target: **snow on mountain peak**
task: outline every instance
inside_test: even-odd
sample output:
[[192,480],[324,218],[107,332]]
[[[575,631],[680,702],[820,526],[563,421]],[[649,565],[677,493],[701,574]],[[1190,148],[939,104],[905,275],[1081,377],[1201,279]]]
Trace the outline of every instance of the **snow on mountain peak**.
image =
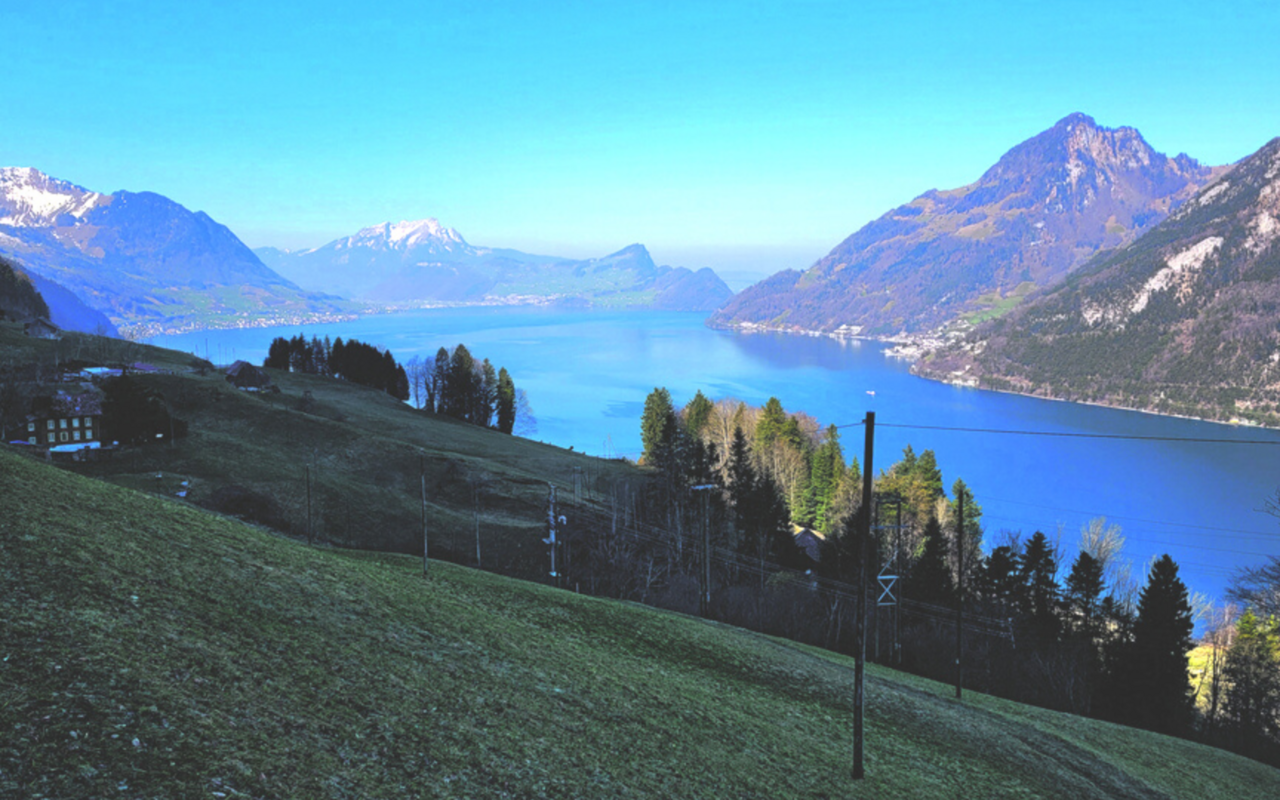
[[379,247],[393,249],[406,250],[421,246],[441,247],[446,250],[452,250],[454,246],[466,246],[465,240],[455,229],[444,227],[434,217],[421,220],[408,220],[395,223],[385,222],[362,229],[342,242],[345,247]]
[[2,167],[0,171],[0,224],[18,227],[53,227],[63,215],[70,215],[78,220],[104,200],[104,196],[62,180],[57,180],[31,167]]

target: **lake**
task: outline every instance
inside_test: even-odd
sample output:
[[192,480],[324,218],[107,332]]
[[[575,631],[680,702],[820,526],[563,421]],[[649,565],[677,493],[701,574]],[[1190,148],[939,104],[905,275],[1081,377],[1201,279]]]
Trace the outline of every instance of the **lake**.
[[[539,427],[534,438],[597,455],[635,457],[640,449],[639,421],[645,397],[656,386],[666,386],[680,405],[700,389],[711,398],[735,397],[757,406],[776,395],[787,410],[808,412],[825,425],[858,423],[869,409],[877,414],[874,467],[889,468],[907,444],[936,452],[947,489],[958,476],[966,480],[982,508],[988,543],[1002,530],[1061,532],[1073,559],[1081,526],[1099,515],[1124,528],[1127,554],[1143,576],[1149,558],[1169,551],[1191,590],[1219,597],[1233,569],[1280,554],[1280,521],[1259,511],[1280,483],[1280,433],[949,386],[911,376],[905,362],[885,357],[881,344],[782,334],[744,334],[706,329],[697,313],[567,311],[540,307],[435,309],[303,327],[222,330],[158,337],[151,343],[208,356],[222,364],[239,357],[260,364],[273,337],[303,334],[357,339],[389,348],[400,361],[464,342],[474,355],[509,369],[517,386],[526,390]],[[1268,445],[1033,436],[892,427],[909,425],[1193,439],[1264,440]],[[846,457],[862,459],[862,427],[842,430]]]

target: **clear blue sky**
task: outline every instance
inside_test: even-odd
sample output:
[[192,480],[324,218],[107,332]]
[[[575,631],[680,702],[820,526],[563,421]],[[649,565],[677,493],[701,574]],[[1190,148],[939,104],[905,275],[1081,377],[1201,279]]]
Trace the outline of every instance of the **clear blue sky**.
[[380,221],[435,216],[476,243],[567,255],[599,255],[638,240],[661,262],[759,270],[806,266],[862,224],[929,188],[972,182],[1008,148],[1075,110],[1091,114],[1104,126],[1135,125],[1157,149],[1216,163],[1234,162],[1280,133],[1280,9],[1268,2],[876,3],[447,3],[154,3],[94,2],[6,3],[0,10],[4,69],[0,76],[0,164],[32,166],[95,190],[155,190],[230,225],[249,245],[312,246]]

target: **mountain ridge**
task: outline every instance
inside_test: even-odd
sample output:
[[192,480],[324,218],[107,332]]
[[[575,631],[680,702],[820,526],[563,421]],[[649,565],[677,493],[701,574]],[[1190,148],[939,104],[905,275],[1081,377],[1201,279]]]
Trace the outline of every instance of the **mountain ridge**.
[[1170,158],[1155,151],[1134,127],[1104,128],[1085,114],[1075,113],[1010,149],[975,182],[952,190],[932,189],[860,228],[807,270],[785,270],[740,293],[708,321],[715,328],[749,324],[830,332],[842,327],[867,335],[883,336],[928,330],[1003,301],[1016,302],[1033,289],[1052,285],[1097,252],[1126,244],[1159,221],[1226,168],[1203,166],[1185,154]]
[[106,313],[115,322],[136,325],[189,322],[246,324],[256,318],[340,312],[343,307],[333,299],[307,293],[266,266],[229,229],[201,211],[193,212],[158,193],[119,191],[109,194],[94,192],[30,168],[0,168],[0,253],[20,261],[29,272],[61,285],[92,308]]
[[733,295],[714,270],[656,265],[643,244],[632,244],[597,259],[573,259],[470,244],[456,229],[444,226],[435,218],[378,223],[314,248],[291,251],[263,247],[255,251],[265,263],[307,288],[399,307],[438,303],[554,302],[567,305],[633,307],[669,310],[711,311]]
[[983,324],[962,340],[938,348],[925,355],[915,369],[927,377],[1023,393],[1221,420],[1280,425],[1280,136],[1243,160],[1138,240],[1118,250],[1099,255],[1059,285],[1002,318]]

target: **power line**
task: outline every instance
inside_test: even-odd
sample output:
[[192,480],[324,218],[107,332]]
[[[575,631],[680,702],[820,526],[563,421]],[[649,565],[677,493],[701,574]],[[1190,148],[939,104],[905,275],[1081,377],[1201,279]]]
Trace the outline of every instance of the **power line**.
[[1275,537],[1279,532],[1268,532],[1210,526],[1146,519],[1102,512],[1074,510],[1022,501],[1015,501],[987,496],[983,499],[992,502],[1020,505],[1047,510],[1093,517],[1104,517],[1108,519],[1122,519],[1145,524],[1149,524],[1182,527],[1215,532],[1245,534],[1245,535]]
[[[1202,444],[1231,444],[1280,446],[1280,440],[1252,439],[1238,439],[1195,437],[1148,436],[1122,434],[1112,434],[1054,431],[978,428],[909,424],[879,423],[879,427],[974,433],[1054,437],[1140,441],[1155,441]],[[838,426],[838,428],[853,427],[860,423]]]

